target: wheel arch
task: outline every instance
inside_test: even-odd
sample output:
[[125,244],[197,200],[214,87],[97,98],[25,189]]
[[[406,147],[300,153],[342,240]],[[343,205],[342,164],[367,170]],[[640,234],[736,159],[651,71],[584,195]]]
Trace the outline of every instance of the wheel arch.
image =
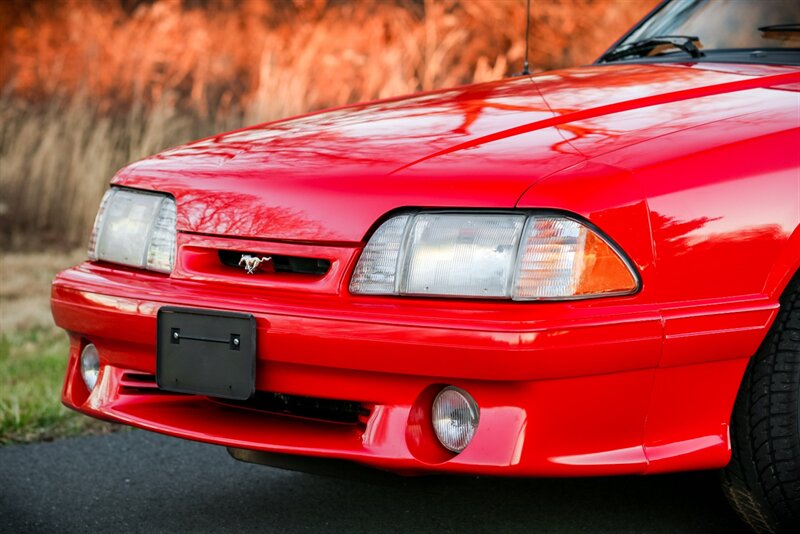
[[790,236],[774,264],[764,284],[764,293],[774,300],[778,300],[785,292],[792,279],[800,274],[800,225],[799,223]]

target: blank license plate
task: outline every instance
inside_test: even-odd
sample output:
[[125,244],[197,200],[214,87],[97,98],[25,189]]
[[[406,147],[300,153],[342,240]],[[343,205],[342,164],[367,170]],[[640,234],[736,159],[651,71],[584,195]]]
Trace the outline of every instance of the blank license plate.
[[157,364],[156,377],[159,388],[168,391],[218,397],[230,399],[245,400],[253,395],[255,388],[256,342],[256,319],[249,314],[169,307],[161,307],[157,317]]

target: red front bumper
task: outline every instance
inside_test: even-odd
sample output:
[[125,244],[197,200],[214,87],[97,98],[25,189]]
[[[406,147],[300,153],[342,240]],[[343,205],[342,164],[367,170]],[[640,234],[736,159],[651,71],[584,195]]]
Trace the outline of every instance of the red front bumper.
[[[729,458],[727,422],[744,368],[774,317],[776,305],[761,298],[663,310],[654,306],[628,304],[622,299],[533,305],[503,303],[453,304],[420,300],[352,299],[324,295],[304,296],[288,292],[227,291],[225,286],[89,264],[60,273],[53,285],[52,308],[56,323],[71,333],[71,352],[62,398],[66,405],[87,414],[175,436],[239,448],[353,460],[384,469],[410,472],[431,471],[515,475],[588,475],[638,473],[723,466]],[[250,312],[257,318],[258,340],[257,390],[291,395],[360,402],[369,412],[357,424],[336,423],[231,406],[206,397],[168,394],[157,390],[147,378],[155,373],[156,312],[163,305]],[[448,453],[435,441],[428,417],[430,400],[441,387],[451,384],[467,390],[480,405],[480,425],[472,443],[459,455]],[[103,366],[98,386],[89,395],[77,370],[80,351],[89,341],[97,346]]]

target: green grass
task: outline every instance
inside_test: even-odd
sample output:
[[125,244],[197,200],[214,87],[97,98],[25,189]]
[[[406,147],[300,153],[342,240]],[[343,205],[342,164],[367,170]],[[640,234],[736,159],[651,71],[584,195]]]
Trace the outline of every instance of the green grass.
[[66,333],[54,328],[37,328],[23,331],[14,331],[0,335],[0,445],[48,440],[61,437],[92,433],[107,433],[117,426],[81,415],[64,407],[59,400],[68,357],[69,343]]

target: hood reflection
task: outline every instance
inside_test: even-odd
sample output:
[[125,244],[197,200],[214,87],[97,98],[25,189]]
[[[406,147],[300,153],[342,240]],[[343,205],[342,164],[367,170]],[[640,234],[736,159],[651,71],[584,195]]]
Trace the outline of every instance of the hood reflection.
[[709,70],[677,65],[619,65],[579,68],[349,107],[267,124],[206,139],[161,153],[123,169],[113,181],[118,184],[159,190],[174,194],[179,206],[178,229],[200,233],[306,241],[359,242],[377,219],[401,207],[472,207],[511,208],[532,184],[544,177],[597,155],[701,124],[730,118],[753,109],[782,108],[796,93],[763,89],[759,86],[797,82],[800,74],[777,67],[766,73],[763,66],[751,76],[723,69]]

